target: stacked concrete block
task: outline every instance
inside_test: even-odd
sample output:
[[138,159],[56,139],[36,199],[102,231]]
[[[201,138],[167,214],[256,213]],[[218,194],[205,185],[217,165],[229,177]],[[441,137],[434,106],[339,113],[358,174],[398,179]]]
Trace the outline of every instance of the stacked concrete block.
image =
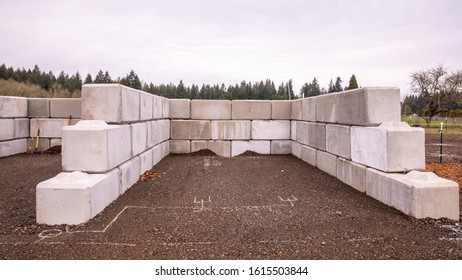
[[58,146],[62,146],[62,138],[51,138],[50,141],[50,146],[53,147]]
[[290,139],[290,127],[291,129],[290,121],[278,121],[272,120],[268,121],[252,120],[252,131],[251,133],[252,139],[259,140],[274,140],[272,139],[279,140]]
[[[69,126],[68,119],[63,119],[41,118],[36,119],[30,119],[30,136],[35,138],[38,134],[38,130],[40,129],[40,137],[53,138],[62,138],[62,132],[63,128]],[[74,119],[70,122],[71,126],[75,124],[80,120]]]
[[52,147],[51,144],[51,139],[49,138],[39,138],[38,141],[38,146],[36,140],[38,139],[34,138],[30,138],[28,139],[27,140],[27,147],[28,147],[33,151],[42,152],[46,151]]
[[302,120],[302,100],[300,99],[296,99],[298,100],[293,100],[291,106],[291,119],[294,120]]
[[210,121],[198,120],[171,120],[171,139],[176,140],[206,140],[211,139],[211,128]]
[[291,154],[292,152],[292,142],[294,141],[288,140],[272,140],[271,143],[271,154]]
[[239,120],[267,120],[271,119],[271,112],[272,108],[271,101],[244,100],[232,100],[232,119]]
[[152,166],[154,166],[158,164],[162,159],[163,158],[162,147],[164,145],[160,144],[152,148],[151,147],[152,157]]
[[227,100],[191,100],[191,119],[198,120],[227,120],[231,119],[231,101]]
[[297,133],[297,123],[299,122],[292,120],[291,123],[291,140],[296,141]]
[[296,124],[296,129],[295,134],[296,132],[296,137],[295,137],[297,142],[306,145],[308,145],[309,133],[309,127],[311,123],[297,121]]
[[153,107],[152,114],[153,112],[152,117],[154,119],[162,119],[164,114],[163,111],[163,98],[159,96],[153,95],[152,99],[153,101],[152,109]]
[[231,144],[231,156],[233,157],[241,154],[247,151],[250,151],[261,154],[270,154],[271,152],[271,146],[270,141],[264,141],[253,140],[249,141],[232,141]]
[[153,115],[153,95],[142,91],[140,91],[140,120],[144,121],[147,120],[151,120]]
[[28,111],[27,106],[27,99],[20,97],[0,96],[0,157],[8,156],[26,152],[27,148],[27,140],[22,138],[28,137],[28,119],[26,119]]
[[320,150],[326,151],[326,124],[322,123],[308,123],[309,132],[308,135],[308,145],[309,145]]
[[316,152],[316,166],[321,170],[332,176],[336,177],[337,175],[337,156],[333,155],[329,153],[318,150]]
[[220,156],[225,157],[230,157],[231,155],[231,141],[211,140],[192,140],[191,143],[191,152],[195,152],[208,149],[209,150]]
[[280,101],[271,101],[272,110],[271,115],[271,119],[276,120],[290,120],[292,119],[291,115],[291,111],[292,101],[284,100]]
[[[30,120],[27,118],[16,118],[18,119],[14,119],[14,139],[27,138],[30,136]],[[1,119],[0,121],[1,123]]]
[[339,157],[337,161],[337,178],[344,183],[352,187],[361,192],[366,192],[366,166],[347,160],[343,158]]
[[0,118],[22,118],[27,117],[28,112],[27,105],[27,99],[22,97],[21,97],[0,96]]
[[71,173],[63,172],[52,178],[38,184],[36,191],[36,211],[37,223],[51,225],[67,224],[74,225],[80,224],[86,222],[94,217],[119,196],[119,183],[120,171],[115,169],[103,174],[88,174],[76,171]]
[[31,118],[39,117],[40,118],[49,118],[50,116],[50,99],[48,98],[29,98],[27,99],[28,109],[28,117]]
[[153,154],[151,149],[149,150],[148,150],[139,155],[140,161],[140,175],[149,170],[153,167]]
[[141,161],[139,157],[133,157],[132,159],[120,165],[118,168],[120,171],[120,175],[119,194],[123,194],[124,193],[139,180],[139,178],[141,171]]
[[165,142],[161,143],[162,151],[162,158],[164,158],[169,155],[170,151],[170,141],[163,141]]
[[304,145],[300,144],[301,152],[301,159],[307,163],[315,167],[317,166],[317,150],[314,148]]
[[211,138],[214,140],[250,140],[251,136],[251,121],[240,121],[231,120],[227,121],[211,121]]
[[191,100],[187,99],[170,99],[169,102],[169,118],[174,119],[189,119],[191,116]]
[[302,144],[299,143],[295,141],[292,141],[292,155],[293,155],[298,158],[301,159],[302,157]]
[[326,151],[333,154],[340,156],[347,159],[351,159],[351,139],[350,126],[337,125],[331,124],[326,124]]
[[162,103],[162,118],[164,119],[168,119],[170,114],[169,113],[169,99],[167,98],[162,97],[161,99]]
[[316,102],[316,122],[335,123],[336,121],[336,110],[337,106],[338,94],[330,93],[332,94],[327,94],[318,96],[315,98]]
[[0,144],[0,157],[4,157],[21,153],[25,153],[27,150],[27,139],[16,139],[18,140],[5,141],[1,141]]
[[51,98],[50,101],[50,118],[68,118],[71,116],[72,119],[81,119],[81,105],[82,103],[80,98]]
[[301,119],[305,121],[315,122],[316,120],[316,110],[317,98],[315,97],[311,97],[309,98],[305,98],[301,100]]
[[138,123],[130,124],[131,135],[132,151],[132,156],[135,156],[143,152],[148,148],[147,141],[148,137],[147,136],[147,123],[143,122],[142,123]]
[[15,123],[14,119],[10,118],[11,119],[0,119],[0,141],[2,141],[11,140],[15,138]]
[[175,154],[182,154],[191,153],[191,141],[189,140],[170,140],[170,153]]

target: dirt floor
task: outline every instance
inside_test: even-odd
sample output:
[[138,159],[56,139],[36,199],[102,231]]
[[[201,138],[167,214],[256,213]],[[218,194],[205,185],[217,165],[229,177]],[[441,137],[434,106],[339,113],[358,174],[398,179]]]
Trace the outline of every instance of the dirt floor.
[[292,156],[266,156],[250,155],[233,158],[225,158],[198,153],[200,155],[171,155],[162,160],[144,180],[138,183],[87,224],[78,226],[44,226],[35,224],[35,186],[40,182],[54,176],[61,171],[60,155],[17,155],[0,159],[0,188],[2,192],[0,199],[0,259],[7,259],[462,259],[462,224],[458,221],[425,219],[419,220],[407,216],[359,192],[317,169]]

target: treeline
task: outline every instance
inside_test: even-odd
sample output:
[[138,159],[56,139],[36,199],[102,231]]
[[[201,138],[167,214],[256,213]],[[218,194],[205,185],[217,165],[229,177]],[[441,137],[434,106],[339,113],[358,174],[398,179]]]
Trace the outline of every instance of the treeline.
[[[457,92],[452,96],[441,98],[438,100],[442,109],[438,114],[441,117],[462,117],[462,92]],[[427,110],[427,102],[422,95],[409,95],[404,98],[402,105],[402,115],[408,115],[417,114],[422,116],[425,115],[425,110]]]

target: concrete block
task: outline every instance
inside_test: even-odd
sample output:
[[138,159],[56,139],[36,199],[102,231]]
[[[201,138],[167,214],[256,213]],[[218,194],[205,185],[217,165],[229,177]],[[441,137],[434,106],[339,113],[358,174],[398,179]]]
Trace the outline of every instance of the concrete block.
[[50,99],[48,98],[29,98],[27,99],[28,109],[28,117],[33,118],[38,117],[45,118],[49,118],[50,116]]
[[151,147],[152,155],[153,166],[157,165],[162,159],[162,144],[158,144],[160,145],[157,145],[152,148]]
[[244,100],[232,100],[232,119],[241,120],[263,120],[263,119],[267,120],[271,119],[271,109],[272,111],[271,101]]
[[82,105],[81,98],[51,98],[50,101],[50,118],[69,118],[70,115],[74,119],[80,119],[82,115],[81,113],[82,109]]
[[227,121],[211,121],[211,138],[215,140],[250,140],[251,136],[251,121],[240,121],[231,120]]
[[[15,139],[24,138],[28,138],[30,135],[30,120],[27,118],[20,118],[18,119],[14,119],[15,128],[14,131],[14,137]],[[1,119],[0,121],[1,123]],[[1,135],[1,131],[0,133]]]
[[393,123],[384,123],[378,127],[351,127],[351,160],[385,172],[402,172],[417,169],[421,170],[425,169],[425,134],[423,128],[411,128],[408,124],[404,123],[395,122]]
[[311,147],[304,145],[300,145],[301,147],[301,159],[311,165],[315,167],[317,166],[317,150]]
[[252,139],[263,140],[271,140],[275,139],[280,140],[290,139],[291,135],[291,130],[290,132],[291,126],[290,121],[277,121],[273,120],[267,121],[255,120],[251,122],[252,130],[251,134]]
[[153,96],[152,94],[141,91],[140,92],[140,120],[149,120],[153,119]]
[[41,224],[54,225],[64,224],[75,225],[87,222],[94,217],[119,196],[119,170],[116,169],[104,174],[88,174],[78,171],[70,173],[63,172],[52,178],[38,184],[36,190],[36,211],[37,223]]
[[227,120],[231,119],[231,101],[227,100],[191,100],[191,119],[206,120]]
[[169,111],[169,99],[164,97],[162,97],[162,118],[164,119],[168,119],[170,114]]
[[50,141],[50,146],[53,147],[58,146],[62,146],[62,139],[60,138],[51,138]]
[[163,112],[162,107],[163,109],[162,97],[155,95],[154,94],[152,98],[153,100],[153,114],[152,118],[155,119],[162,119],[163,117]]
[[103,121],[81,121],[74,126],[63,127],[62,148],[62,166],[64,171],[106,172],[110,170],[131,158],[131,148],[132,150],[130,125],[108,125]]
[[299,143],[295,141],[292,141],[292,155],[293,155],[298,158],[301,159],[302,157],[302,145]]
[[171,124],[171,139],[176,140],[207,140],[211,139],[211,128],[210,121],[200,120],[172,120],[170,124]]
[[362,88],[342,92],[337,94],[338,95],[336,111],[336,122],[340,124],[346,124],[364,126],[373,126],[381,124],[383,122],[395,122],[400,121],[400,93],[399,88]]
[[149,122],[147,124],[148,128],[147,133],[148,131],[148,147],[152,147],[170,138],[170,120],[164,120],[160,119],[155,121]]
[[120,165],[118,168],[120,171],[120,176],[119,193],[120,195],[124,193],[136,183],[139,179],[141,167],[141,162],[139,157],[135,157],[130,160]]
[[170,152],[170,141],[163,141],[165,142],[161,143],[162,153],[162,158],[164,158],[168,156]]
[[301,119],[305,121],[315,122],[316,120],[316,107],[317,101],[316,101],[318,97],[311,97],[309,98],[305,98],[301,100]]
[[231,157],[231,143],[230,141],[210,140],[204,141],[206,140],[195,140],[191,141],[191,152],[194,152],[207,149],[213,152],[219,156],[226,157]]
[[0,141],[11,140],[15,139],[15,123],[14,119],[0,119]]
[[316,121],[318,122],[335,123],[336,121],[336,113],[337,103],[338,97],[339,95],[335,93],[329,93],[331,94],[326,94],[318,96],[315,97],[316,105]]
[[17,154],[24,153],[27,151],[27,139],[18,139],[20,140],[16,140],[6,141],[0,142],[0,157],[4,157]]
[[332,176],[336,177],[337,175],[337,158],[336,156],[329,153],[318,150],[316,152],[316,166],[321,170]]
[[296,138],[297,142],[314,147],[321,150],[326,150],[326,133],[325,124],[323,123],[299,122],[297,123]]
[[27,107],[27,98],[22,97],[0,96],[0,118],[18,118],[27,117],[28,110]]
[[256,141],[253,140],[249,141],[232,141],[231,144],[231,156],[233,157],[241,154],[247,151],[250,151],[261,154],[270,154],[271,152],[271,148],[270,141]]
[[271,119],[276,120],[291,120],[291,113],[292,101],[286,100],[279,100],[277,101],[271,101],[272,108]]
[[[62,138],[62,129],[69,126],[67,119],[59,119],[41,118],[36,119],[30,119],[30,137],[36,137],[39,129],[40,129],[40,137],[55,138]],[[77,123],[79,120],[71,120],[71,125]]]
[[191,117],[191,100],[187,99],[170,99],[169,102],[169,118],[174,119],[190,119]]
[[297,121],[296,124],[296,132],[295,130],[296,136],[296,141],[302,144],[307,145],[308,145],[309,141],[308,142],[309,138],[310,127],[309,129],[311,123],[307,122],[303,122]]
[[170,140],[170,150],[169,148],[170,153],[175,154],[180,154],[191,153],[191,141],[189,140]]
[[297,121],[291,121],[291,140],[296,141],[296,134],[297,136],[296,132],[297,134],[296,130],[297,126]]
[[140,118],[140,92],[137,90],[117,84],[86,84],[82,86],[82,119],[87,120],[102,120],[108,123],[117,123],[138,121]]
[[274,140],[272,141],[271,142],[271,154],[291,154],[292,152],[292,141],[290,140]]
[[[52,147],[51,144],[50,138],[39,138],[39,141],[38,146],[36,151],[41,152],[42,152],[46,151]],[[30,147],[31,151],[35,151],[36,143],[36,138],[29,138],[27,142],[27,146]]]
[[291,119],[294,120],[302,120],[302,100],[300,99],[296,99],[298,100],[293,100],[291,106]]
[[357,163],[339,157],[337,160],[337,178],[344,183],[352,187],[361,192],[366,192],[366,166],[361,165]]
[[326,124],[326,148],[327,152],[340,156],[347,159],[351,159],[351,139],[350,126],[346,126],[331,124]]
[[135,156],[143,152],[148,148],[147,145],[147,123],[143,122],[142,123],[138,123],[130,124],[131,134],[132,152],[132,156]]
[[152,169],[153,165],[153,156],[152,149],[150,149],[146,151],[138,156],[140,159],[140,175],[141,175],[145,172]]

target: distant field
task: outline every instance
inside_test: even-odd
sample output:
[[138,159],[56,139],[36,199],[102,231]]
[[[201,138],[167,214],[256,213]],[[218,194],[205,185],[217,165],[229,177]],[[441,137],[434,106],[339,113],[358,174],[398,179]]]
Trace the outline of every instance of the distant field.
[[36,85],[28,83],[22,83],[12,80],[6,80],[0,79],[0,96],[15,96],[37,98],[75,98],[80,97],[81,93],[78,90],[71,93],[67,90],[60,88],[48,91],[43,89]]

